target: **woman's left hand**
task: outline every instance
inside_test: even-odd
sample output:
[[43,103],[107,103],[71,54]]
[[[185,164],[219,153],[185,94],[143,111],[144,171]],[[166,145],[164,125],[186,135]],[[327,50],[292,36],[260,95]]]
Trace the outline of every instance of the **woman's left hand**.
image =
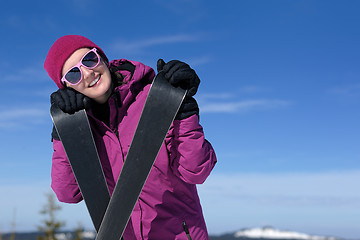
[[196,94],[198,87],[200,83],[200,80],[195,71],[187,64],[183,62],[176,60],[169,61],[168,63],[165,63],[163,59],[159,59],[157,62],[157,70],[158,72],[163,71],[165,74],[165,78],[174,86],[179,86],[184,89],[188,90],[187,95],[189,97],[193,96]]

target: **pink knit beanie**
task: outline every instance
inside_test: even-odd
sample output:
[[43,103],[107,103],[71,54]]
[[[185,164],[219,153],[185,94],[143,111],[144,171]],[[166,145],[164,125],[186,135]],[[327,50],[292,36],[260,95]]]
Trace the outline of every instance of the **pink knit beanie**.
[[97,48],[102,58],[106,61],[108,60],[105,54],[100,47],[99,47],[94,43],[87,38],[79,35],[66,35],[56,40],[50,49],[48,53],[44,63],[44,67],[50,77],[56,84],[60,89],[65,88],[61,81],[62,69],[65,62],[71,55],[75,51],[81,48]]

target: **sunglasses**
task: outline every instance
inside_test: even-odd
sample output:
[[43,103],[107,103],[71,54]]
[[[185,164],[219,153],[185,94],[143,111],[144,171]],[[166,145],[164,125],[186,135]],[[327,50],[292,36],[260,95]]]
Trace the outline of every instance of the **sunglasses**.
[[81,66],[82,66],[88,69],[92,69],[96,67],[97,67],[100,62],[100,57],[97,52],[96,50],[98,49],[94,48],[93,48],[85,54],[79,62],[69,70],[67,71],[63,77],[62,76],[61,82],[65,84],[65,82],[66,82],[72,85],[75,85],[79,84],[82,79],[82,73],[80,67]]

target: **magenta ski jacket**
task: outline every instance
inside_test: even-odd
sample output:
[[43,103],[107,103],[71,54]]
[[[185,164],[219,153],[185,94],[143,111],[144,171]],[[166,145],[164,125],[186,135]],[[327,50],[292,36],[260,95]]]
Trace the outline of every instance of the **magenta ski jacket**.
[[[186,224],[193,240],[203,240],[209,239],[197,191],[196,185],[204,182],[209,175],[217,160],[211,144],[206,140],[197,115],[194,115],[186,119],[174,121],[167,135],[152,169],[141,193],[124,233],[124,240],[147,239],[161,240],[178,239],[188,240],[182,224]],[[155,75],[154,70],[138,62],[122,59],[112,61],[109,66],[119,66],[125,63],[135,65],[135,71],[123,70],[118,71],[124,76],[123,84],[116,87],[108,102],[110,109],[110,121],[108,125],[94,117],[90,109],[88,115],[98,152],[110,193],[112,193],[121,170],[145,102],[151,82]],[[61,142],[54,138],[53,147],[52,170],[51,174],[52,180],[51,186],[60,202],[77,203],[81,201],[82,197]]]

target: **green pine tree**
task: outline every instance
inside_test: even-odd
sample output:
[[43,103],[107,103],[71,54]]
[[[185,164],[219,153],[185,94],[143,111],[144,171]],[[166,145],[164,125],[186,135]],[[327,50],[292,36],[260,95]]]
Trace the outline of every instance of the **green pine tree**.
[[80,223],[77,228],[75,230],[75,236],[73,240],[82,240],[83,238],[82,239],[82,234],[84,230],[84,229]]
[[55,235],[59,230],[61,227],[65,225],[65,223],[63,222],[58,221],[56,217],[56,213],[61,210],[61,206],[60,206],[56,204],[54,195],[52,193],[48,193],[49,194],[46,194],[47,198],[47,202],[43,207],[43,208],[40,212],[43,216],[44,214],[45,218],[43,221],[43,225],[38,227],[39,231],[43,233],[43,236],[39,236],[38,235],[37,240],[57,240],[55,236]]

